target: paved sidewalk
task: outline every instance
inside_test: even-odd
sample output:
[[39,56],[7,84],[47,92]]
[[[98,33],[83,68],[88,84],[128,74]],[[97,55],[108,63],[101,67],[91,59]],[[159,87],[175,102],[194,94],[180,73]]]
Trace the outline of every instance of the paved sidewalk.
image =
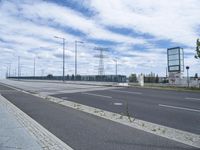
[[35,149],[39,150],[43,149],[41,147],[32,136],[28,133],[27,129],[20,124],[17,120],[16,117],[9,112],[9,106],[6,105],[1,98],[0,103],[0,148],[1,150],[18,149]]
[[54,150],[59,149],[72,150],[70,147],[60,140],[53,135],[28,116],[15,106],[0,95],[0,150],[13,150],[17,149],[26,150],[43,150],[50,149]]

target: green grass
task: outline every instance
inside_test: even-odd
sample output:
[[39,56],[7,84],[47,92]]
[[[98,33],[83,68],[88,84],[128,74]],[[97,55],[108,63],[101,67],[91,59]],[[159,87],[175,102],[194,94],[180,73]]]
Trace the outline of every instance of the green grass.
[[184,91],[185,91],[200,92],[200,88],[194,87],[178,87],[174,85],[170,86],[166,85],[161,86],[163,85],[152,83],[146,83],[145,82],[144,87],[141,87],[139,84],[133,83],[128,84],[132,87],[145,88],[159,89],[168,90]]

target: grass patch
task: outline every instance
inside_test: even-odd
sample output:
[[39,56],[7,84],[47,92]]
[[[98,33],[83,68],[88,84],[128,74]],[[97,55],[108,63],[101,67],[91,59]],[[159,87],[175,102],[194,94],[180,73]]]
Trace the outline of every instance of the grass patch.
[[153,84],[149,83],[145,83],[144,87],[142,87],[137,84],[129,84],[131,88],[132,87],[145,88],[157,89],[166,90],[184,91],[189,91],[196,92],[200,92],[200,88],[196,87],[178,87],[174,85],[163,85],[152,83]]

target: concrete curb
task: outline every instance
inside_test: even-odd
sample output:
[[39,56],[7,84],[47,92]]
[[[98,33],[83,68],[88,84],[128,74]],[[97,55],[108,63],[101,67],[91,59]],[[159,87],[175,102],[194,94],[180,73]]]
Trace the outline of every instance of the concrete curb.
[[[172,140],[188,145],[198,148],[200,148],[200,135],[180,130],[168,127],[153,123],[133,118],[134,117],[127,116],[107,111],[93,107],[88,106],[73,102],[50,96],[44,96],[37,94],[33,94],[26,91],[11,87],[12,88],[25,93],[32,94],[30,95],[36,96],[55,103],[68,107],[87,113],[106,119],[131,127],[160,136]],[[11,86],[7,85],[5,85],[9,87]]]
[[27,130],[27,131],[35,140],[41,147],[42,149],[47,150],[73,150],[73,149],[55,136],[34,120],[18,108],[17,107],[2,96],[0,94],[0,99],[4,104],[7,108],[9,112],[10,113],[15,116],[17,120],[23,128]]

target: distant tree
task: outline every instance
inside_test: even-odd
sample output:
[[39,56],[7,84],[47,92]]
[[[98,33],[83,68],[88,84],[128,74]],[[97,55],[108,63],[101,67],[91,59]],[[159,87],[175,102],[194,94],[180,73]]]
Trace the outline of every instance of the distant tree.
[[53,78],[53,75],[52,74],[48,74],[47,77],[49,79]]
[[159,78],[157,73],[155,81],[157,83],[159,83]]
[[76,80],[81,80],[81,75],[77,75],[76,78]]
[[155,83],[155,73],[151,72],[150,77],[150,83]]
[[67,76],[67,80],[71,79],[70,78],[68,73]]
[[197,39],[196,46],[196,53],[195,57],[196,59],[200,59],[200,43],[199,39]]
[[137,75],[135,74],[131,74],[129,77],[129,82],[137,82]]
[[72,74],[71,79],[72,80],[74,80],[74,74]]
[[198,76],[198,72],[197,74],[196,72],[194,78],[196,78],[197,80]]

